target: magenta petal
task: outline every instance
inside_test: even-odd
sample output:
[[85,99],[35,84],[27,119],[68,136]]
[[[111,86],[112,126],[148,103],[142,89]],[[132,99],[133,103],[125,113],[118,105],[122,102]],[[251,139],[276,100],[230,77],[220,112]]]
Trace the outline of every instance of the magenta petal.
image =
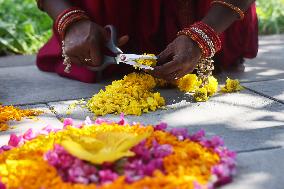
[[125,125],[126,123],[124,113],[121,113],[120,118],[120,122],[119,120],[118,125]]
[[29,129],[24,133],[23,138],[26,140],[31,140],[35,138],[36,136],[35,132],[34,134],[33,131],[31,128]]
[[190,139],[191,140],[195,142],[197,142],[202,141],[205,136],[205,130],[202,130],[198,131],[198,132],[194,134],[189,137]]
[[103,123],[107,123],[111,124],[114,122],[106,119],[101,118],[97,118],[95,121],[95,124],[99,125]]
[[17,135],[13,134],[10,135],[10,141],[9,139],[8,145],[13,147],[17,147],[20,143],[22,141],[22,137],[19,136],[19,138]]
[[68,118],[64,119],[63,123],[63,127],[66,128],[68,126],[72,126],[73,124],[73,119],[71,118]]
[[154,128],[155,132],[157,130],[163,131],[166,130],[168,126],[167,123],[161,122],[161,123],[155,126]]
[[5,145],[1,147],[0,150],[4,151],[8,151],[12,149],[14,147],[11,146]]
[[6,188],[5,184],[0,181],[0,189],[6,189]]

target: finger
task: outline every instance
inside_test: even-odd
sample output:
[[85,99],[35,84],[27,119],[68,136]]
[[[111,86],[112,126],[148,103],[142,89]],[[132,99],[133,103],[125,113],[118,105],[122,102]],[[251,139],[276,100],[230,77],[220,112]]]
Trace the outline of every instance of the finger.
[[72,64],[76,64],[80,66],[83,66],[83,62],[81,61],[79,57],[71,56],[69,57]]
[[174,82],[180,78],[179,76],[182,71],[183,70],[178,70],[176,71],[171,73],[165,76],[164,79],[168,81],[169,82]]
[[80,62],[81,60],[82,65],[87,66],[92,66],[93,65],[92,60],[90,57],[85,56],[81,56],[80,58],[79,56]]
[[154,67],[156,68],[153,70],[153,74],[158,76],[159,77],[165,77],[170,74],[180,69],[179,63],[178,65],[176,61],[177,60],[173,60],[161,66]]
[[90,52],[90,57],[92,61],[91,62],[91,66],[100,66],[102,63],[103,59],[100,46],[99,45],[95,45],[91,47]]
[[157,56],[157,61],[158,61],[157,65],[161,65],[164,64],[170,60],[171,60],[171,59],[173,56],[172,48],[169,46],[167,48],[158,55]]
[[124,46],[129,40],[129,36],[127,35],[125,35],[123,36],[118,39],[118,43],[117,46],[120,47]]
[[194,70],[195,69],[191,67],[186,69],[185,69],[181,71],[177,74],[176,78],[179,79],[183,77],[188,74],[192,73]]

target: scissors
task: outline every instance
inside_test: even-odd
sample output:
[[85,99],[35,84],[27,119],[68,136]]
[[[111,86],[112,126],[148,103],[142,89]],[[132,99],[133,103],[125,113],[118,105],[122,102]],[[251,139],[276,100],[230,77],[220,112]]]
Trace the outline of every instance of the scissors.
[[124,54],[120,48],[116,46],[117,42],[117,35],[115,27],[112,25],[108,25],[104,27],[106,28],[105,29],[109,30],[110,34],[110,40],[106,43],[106,47],[111,53],[115,55],[116,56],[111,56],[105,55],[104,57],[104,61],[102,65],[98,67],[94,67],[88,66],[88,69],[92,71],[101,71],[105,69],[108,66],[112,64],[118,64],[122,63],[130,65],[139,68],[149,70],[154,70],[154,68],[150,66],[138,64],[136,61],[138,60],[147,59],[152,59],[156,60],[158,58],[155,56],[144,55],[132,54]]

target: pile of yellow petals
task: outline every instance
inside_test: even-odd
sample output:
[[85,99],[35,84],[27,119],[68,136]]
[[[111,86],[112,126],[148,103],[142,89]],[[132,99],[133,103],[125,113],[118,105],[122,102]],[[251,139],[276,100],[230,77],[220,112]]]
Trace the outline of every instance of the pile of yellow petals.
[[200,87],[202,82],[199,80],[196,74],[187,74],[182,78],[177,81],[177,86],[181,91],[186,92],[193,92],[195,101],[199,102],[204,101],[206,101],[218,91],[218,82],[216,78],[212,76],[209,77],[209,79],[208,84],[202,87]]
[[165,105],[165,100],[161,96],[159,92],[153,92],[153,90],[156,86],[156,82],[154,78],[148,74],[132,73],[119,80],[113,81],[111,85],[106,86],[105,90],[101,90],[88,101],[87,106],[95,115],[104,115],[113,113],[116,114],[123,113],[127,115],[141,115],[142,113],[146,113],[150,111],[154,111],[161,107]]
[[[175,188],[194,189],[194,180],[200,184],[206,184],[212,179],[211,168],[220,162],[220,157],[215,153],[213,149],[206,148],[198,143],[188,140],[180,141],[174,136],[169,133],[162,131],[154,131],[152,126],[143,127],[139,125],[130,126],[130,125],[121,126],[116,124],[102,124],[100,125],[91,125],[80,129],[68,127],[64,130],[44,136],[42,135],[26,143],[20,147],[4,152],[0,156],[0,173],[1,181],[9,188],[15,188],[36,189],[41,188],[64,189],[70,189],[74,188],[79,189],[93,189],[97,188],[104,189],[134,189],[144,188],[153,189],[166,188],[171,189]],[[153,139],[162,144],[167,144],[172,145],[173,153],[164,158],[164,166],[166,173],[164,174],[157,170],[152,177],[146,177],[136,182],[129,184],[124,181],[124,177],[121,176],[111,184],[107,184],[100,186],[93,184],[88,185],[67,183],[63,182],[60,177],[55,168],[49,165],[43,158],[45,152],[52,149],[55,144],[61,143],[65,138],[75,134],[87,136],[95,138],[97,134],[103,132],[122,132],[139,134],[148,133],[152,133],[146,140],[146,144],[150,146]]]
[[[150,67],[156,66],[157,62],[157,59],[139,59],[135,60],[136,64],[137,62],[138,64],[139,65],[152,66]],[[147,56],[155,57],[155,56],[154,54],[150,54],[144,53],[144,55],[149,55]],[[138,67],[139,69],[139,66]]]
[[14,120],[15,121],[19,121],[23,118],[27,117],[36,116],[44,112],[40,111],[32,110],[22,110],[13,106],[6,106],[0,105],[0,132],[3,131],[5,131],[9,129],[8,123],[6,122]]
[[240,91],[244,89],[240,84],[239,80],[235,79],[237,80],[233,80],[229,78],[227,78],[225,86],[221,88],[221,92],[227,93],[231,93]]

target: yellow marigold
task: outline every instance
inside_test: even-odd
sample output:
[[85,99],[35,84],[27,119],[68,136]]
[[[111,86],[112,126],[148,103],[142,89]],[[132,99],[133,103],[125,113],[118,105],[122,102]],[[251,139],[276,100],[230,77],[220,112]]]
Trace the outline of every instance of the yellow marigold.
[[217,79],[213,76],[211,76],[210,75],[208,84],[203,87],[207,90],[207,94],[210,98],[212,96],[217,92],[218,88],[218,83]]
[[[22,146],[0,154],[0,173],[1,181],[9,188],[16,188],[35,189],[42,188],[65,189],[109,189],[113,188],[120,189],[147,188],[151,189],[168,188],[170,189],[175,188],[194,189],[194,182],[205,185],[211,180],[211,168],[220,162],[220,157],[211,149],[204,147],[198,143],[189,140],[179,141],[178,138],[169,133],[161,131],[154,131],[152,126],[143,127],[139,125],[130,126],[130,125],[121,126],[114,123],[112,124],[104,123],[100,125],[90,125],[81,129],[69,127],[65,130],[60,131],[56,133],[51,133],[46,136],[41,136],[24,144]],[[152,177],[146,177],[136,182],[130,184],[125,181],[123,176],[121,176],[111,184],[107,184],[100,186],[93,184],[86,185],[63,182],[55,168],[47,163],[43,158],[43,154],[65,139],[73,135],[79,135],[90,136],[95,138],[97,134],[103,132],[107,133],[112,132],[120,132],[140,134],[147,133],[152,133],[147,139],[146,145],[151,145],[153,140],[157,141],[160,144],[167,144],[171,145],[173,149],[173,153],[163,159],[164,162],[165,174],[157,170]]]
[[166,81],[167,80],[155,78],[155,81],[157,85],[157,87],[163,87],[161,88],[166,87],[167,87],[169,83]]
[[186,92],[193,92],[200,86],[201,82],[199,81],[197,76],[195,75],[197,74],[188,74],[178,80],[177,82],[177,86],[181,91]]
[[44,112],[40,111],[32,110],[29,109],[25,110],[22,110],[13,106],[4,106],[0,104],[0,132],[8,129],[8,125],[7,122],[12,120],[19,121],[23,118],[26,117],[36,116]]
[[237,80],[233,80],[229,78],[227,78],[226,83],[226,85],[225,86],[221,88],[221,91],[225,93],[230,93],[240,91],[244,89],[240,84],[239,80],[235,79]]
[[155,79],[148,74],[131,73],[123,78],[122,80],[114,81],[110,86],[106,86],[105,90],[101,90],[88,101],[87,106],[95,115],[102,115],[114,113],[122,113],[134,115],[141,115],[142,113],[146,113],[150,111],[154,111],[159,108],[165,105],[165,101],[163,97],[158,92],[154,93],[152,92],[156,84]]
[[[134,62],[136,62],[141,65],[149,66],[154,67],[152,66],[156,66],[157,62],[157,60],[155,59],[139,59]],[[146,55],[154,57],[156,56],[153,54],[149,54],[145,53],[142,55]]]
[[204,102],[208,101],[209,97],[208,96],[207,90],[204,86],[203,88],[199,88],[196,90],[195,91],[194,95],[193,95],[196,102]]

